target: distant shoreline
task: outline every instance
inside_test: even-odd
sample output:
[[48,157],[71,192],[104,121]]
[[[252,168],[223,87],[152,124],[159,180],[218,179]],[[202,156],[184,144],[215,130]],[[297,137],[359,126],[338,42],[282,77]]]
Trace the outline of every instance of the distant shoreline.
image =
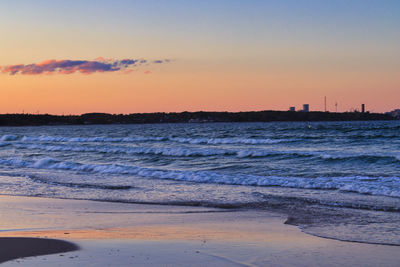
[[80,115],[61,115],[39,114],[0,114],[0,126],[32,126],[55,125],[81,125],[104,124],[139,124],[162,123],[194,123],[217,122],[266,122],[285,121],[289,122],[304,121],[363,121],[386,120],[395,120],[396,118],[389,114],[363,112],[346,112],[342,113],[313,111],[314,112],[290,111],[270,111],[233,112],[207,112],[201,111],[197,112],[161,113],[144,113],[122,114],[94,113],[88,113]]

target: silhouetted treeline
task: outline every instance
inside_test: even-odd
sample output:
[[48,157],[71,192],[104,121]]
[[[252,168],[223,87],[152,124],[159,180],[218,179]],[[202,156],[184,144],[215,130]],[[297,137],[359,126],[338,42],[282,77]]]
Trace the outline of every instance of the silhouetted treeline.
[[94,124],[128,124],[151,123],[174,123],[197,122],[261,122],[284,121],[344,121],[367,120],[392,120],[395,118],[388,114],[351,112],[341,113],[319,112],[302,112],[280,111],[255,111],[253,112],[192,112],[170,113],[146,113],[124,114],[90,113],[79,115],[67,115],[67,116],[43,114],[4,114],[0,115],[0,125],[5,126],[45,125],[71,125]]

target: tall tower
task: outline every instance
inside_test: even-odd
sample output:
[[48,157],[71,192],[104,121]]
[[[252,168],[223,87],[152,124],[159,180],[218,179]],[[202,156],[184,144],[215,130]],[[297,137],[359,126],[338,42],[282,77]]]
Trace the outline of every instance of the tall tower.
[[362,104],[361,107],[361,112],[364,113],[365,113],[365,104]]
[[303,111],[305,112],[309,112],[309,104],[303,104]]
[[324,111],[327,112],[327,108],[326,95],[324,98]]

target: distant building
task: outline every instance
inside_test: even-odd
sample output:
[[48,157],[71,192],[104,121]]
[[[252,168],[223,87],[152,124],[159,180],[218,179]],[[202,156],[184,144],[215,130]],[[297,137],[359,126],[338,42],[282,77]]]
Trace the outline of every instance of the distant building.
[[361,112],[364,113],[365,113],[365,104],[362,104],[361,107]]
[[289,110],[290,111],[294,112],[295,111],[295,107],[290,107]]
[[309,112],[309,104],[304,104],[303,107],[303,111],[305,112]]

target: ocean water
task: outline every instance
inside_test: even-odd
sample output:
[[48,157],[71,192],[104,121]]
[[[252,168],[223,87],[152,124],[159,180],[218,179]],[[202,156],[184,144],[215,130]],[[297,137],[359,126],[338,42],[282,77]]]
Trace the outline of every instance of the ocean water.
[[151,203],[171,205],[188,205],[217,207],[231,209],[248,209],[271,210],[288,216],[287,223],[298,225],[304,232],[323,237],[352,241],[383,244],[400,245],[400,121],[381,122],[311,122],[245,123],[208,123],[125,125],[49,126],[43,127],[0,127],[0,194],[137,203]]

